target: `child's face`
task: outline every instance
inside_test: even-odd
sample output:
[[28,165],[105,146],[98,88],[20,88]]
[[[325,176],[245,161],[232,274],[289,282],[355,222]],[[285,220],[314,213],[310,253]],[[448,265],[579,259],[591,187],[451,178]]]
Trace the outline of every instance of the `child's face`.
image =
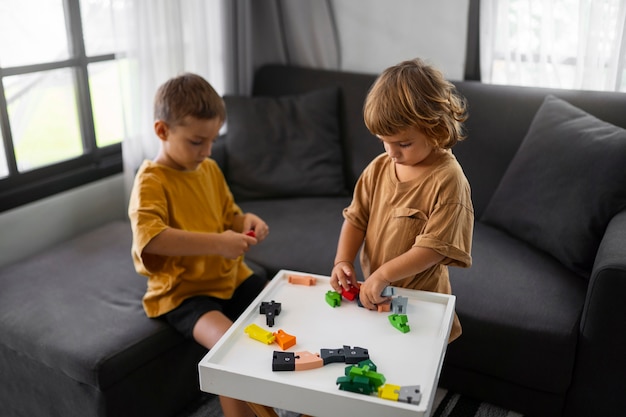
[[212,146],[219,133],[222,123],[218,118],[208,119],[198,119],[187,115],[182,122],[171,127],[161,120],[155,121],[155,132],[162,142],[161,150],[156,160],[157,162],[175,169],[183,171],[193,171],[210,155]]
[[394,135],[388,136],[378,136],[383,143],[386,152],[396,164],[411,166],[417,165],[423,161],[431,154],[433,147],[427,136],[419,129],[415,127],[411,127]]

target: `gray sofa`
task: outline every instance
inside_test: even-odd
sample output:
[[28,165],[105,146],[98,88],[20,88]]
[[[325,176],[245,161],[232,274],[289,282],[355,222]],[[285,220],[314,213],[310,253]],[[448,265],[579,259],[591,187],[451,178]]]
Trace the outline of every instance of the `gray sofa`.
[[[620,331],[626,321],[626,220],[623,191],[626,187],[622,173],[610,170],[623,148],[618,145],[602,163],[578,164],[570,182],[523,185],[515,173],[541,158],[517,154],[532,122],[540,137],[543,131],[532,120],[548,94],[560,97],[607,122],[626,128],[626,98],[625,94],[523,88],[485,85],[475,82],[457,82],[457,87],[470,104],[469,139],[454,149],[471,183],[477,219],[473,247],[474,267],[467,269],[451,268],[452,287],[465,334],[449,346],[440,383],[451,390],[534,416],[623,415],[626,408],[626,336]],[[130,230],[127,222],[119,220],[0,271],[0,401],[3,416],[174,416],[198,394],[197,363],[205,352],[195,343],[184,340],[163,321],[147,319],[140,306],[146,280],[134,273],[130,257]],[[271,227],[268,239],[248,252],[247,259],[259,271],[272,276],[282,268],[322,274],[330,273],[344,207],[350,202],[350,192],[360,172],[383,149],[364,127],[361,114],[362,102],[375,76],[272,65],[261,68],[255,76],[253,97],[227,97],[229,132],[215,144],[212,157],[220,164],[242,209],[260,214]],[[573,258],[545,238],[553,225],[560,227],[558,238],[565,244],[585,242],[586,256]],[[584,227],[589,239],[570,238],[568,227],[572,223],[589,225],[583,210],[588,210],[594,227]],[[549,158],[549,168],[562,166],[576,155],[542,150]],[[528,189],[555,193],[528,206]],[[570,187],[583,179],[596,179],[608,174],[608,181],[582,183],[583,199]],[[534,169],[522,178],[550,178],[555,172]],[[547,203],[556,217],[534,216]],[[526,213],[547,224],[519,223]],[[594,149],[583,149],[582,154],[593,156]],[[591,203],[608,202],[599,210]],[[574,197],[581,204],[568,204]]]
[[[476,220],[473,244],[473,266],[468,269],[450,268],[451,281],[464,334],[449,346],[440,383],[451,390],[533,416],[575,416],[626,415],[626,336],[623,331],[626,317],[626,209],[626,137],[623,130],[604,125],[557,99],[544,100],[550,94],[621,128],[626,128],[626,94],[501,86],[464,81],[454,83],[469,103],[468,139],[453,149],[471,184]],[[376,76],[270,65],[257,72],[252,98],[226,98],[230,126],[237,126],[213,149],[242,208],[259,214],[270,224],[271,234],[263,244],[251,249],[247,256],[268,270],[270,276],[283,267],[329,275],[342,220],[341,211],[350,201],[350,189],[367,163],[384,149],[366,129],[362,119],[363,99]],[[312,145],[296,159],[303,168],[299,173],[272,158],[276,155],[295,160],[288,138],[303,128],[304,121],[289,125],[311,104],[306,100],[319,100],[332,114],[334,105],[321,95],[337,87],[338,146],[327,156],[329,132],[335,132],[324,114],[311,113],[313,121],[326,127],[316,134],[325,138],[323,144]],[[331,165],[333,154],[342,156],[344,188],[329,188],[325,195],[309,184],[325,173],[307,174],[312,163]],[[272,102],[263,96],[283,97]],[[585,146],[592,138],[594,146]],[[303,93],[318,92],[312,97]]]

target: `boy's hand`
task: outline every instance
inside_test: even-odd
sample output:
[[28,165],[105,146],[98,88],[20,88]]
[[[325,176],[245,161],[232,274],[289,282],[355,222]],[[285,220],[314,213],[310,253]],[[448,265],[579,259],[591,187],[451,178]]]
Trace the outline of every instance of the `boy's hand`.
[[235,232],[231,230],[227,230],[220,234],[222,241],[220,247],[220,255],[230,259],[234,259],[244,254],[248,250],[251,245],[256,245],[258,242],[257,238],[240,233]]
[[351,287],[353,279],[356,283],[356,276],[353,265],[347,261],[342,261],[344,262],[339,262],[334,266],[331,274],[331,278],[330,283],[333,289],[337,292],[341,293],[343,288],[347,290]]
[[374,272],[361,285],[359,295],[362,305],[369,310],[377,310],[377,304],[379,304],[390,299],[390,297],[385,297],[381,296],[382,290],[390,284]]
[[246,213],[244,218],[243,225],[243,233],[250,235],[252,231],[259,243],[264,240],[268,236],[269,232],[269,227],[261,218],[256,215],[252,213]]

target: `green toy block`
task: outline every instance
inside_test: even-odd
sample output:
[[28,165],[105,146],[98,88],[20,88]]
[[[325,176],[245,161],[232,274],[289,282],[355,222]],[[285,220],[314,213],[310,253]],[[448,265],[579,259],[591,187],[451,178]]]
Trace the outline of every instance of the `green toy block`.
[[341,304],[341,294],[338,293],[332,290],[330,290],[326,292],[325,298],[327,303],[332,307],[340,306]]
[[396,328],[401,331],[401,332],[406,333],[410,331],[410,328],[408,324],[407,325],[408,320],[407,316],[403,314],[392,314],[388,316],[390,323]]

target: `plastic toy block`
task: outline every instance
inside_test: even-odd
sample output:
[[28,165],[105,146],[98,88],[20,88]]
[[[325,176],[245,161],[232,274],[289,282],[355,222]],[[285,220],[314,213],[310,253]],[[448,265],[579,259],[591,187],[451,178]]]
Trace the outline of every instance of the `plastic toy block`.
[[419,384],[414,386],[405,386],[401,387],[399,392],[398,401],[417,405],[421,400],[422,395],[420,389]]
[[327,303],[332,307],[340,306],[341,304],[341,294],[338,293],[332,290],[330,290],[326,292],[325,298]]
[[399,392],[401,388],[400,386],[391,384],[385,384],[382,386],[378,387],[378,397],[385,399],[394,401],[398,401],[399,396]]
[[318,368],[324,366],[323,360],[320,358],[319,354],[312,353],[307,351],[295,352],[295,371],[304,370],[308,370]]
[[342,376],[337,379],[336,382],[339,386],[340,390],[348,391],[368,395],[372,393],[374,389],[369,383],[369,379],[362,377],[357,377],[352,379],[347,376]]
[[345,298],[351,301],[355,301],[353,300],[358,297],[359,293],[359,287],[357,286],[352,286],[347,290],[342,287],[342,291],[341,295]]
[[248,236],[255,237],[256,239],[256,235],[254,230],[251,230],[245,233]]
[[253,323],[245,327],[244,332],[251,338],[257,340],[261,342],[269,345],[275,341],[275,337],[272,332],[268,331]]
[[386,286],[381,293],[381,296],[384,297],[391,297],[395,295],[395,288],[391,286]]
[[399,330],[404,333],[406,333],[410,331],[410,327],[407,323],[408,319],[406,315],[396,314],[392,314],[387,317],[392,325]]
[[344,349],[328,349],[324,348],[320,350],[320,355],[323,361],[324,365],[332,363],[341,363],[345,362],[345,358]]
[[407,311],[408,299],[407,297],[398,296],[398,297],[393,298],[391,302],[392,310],[394,314],[406,314]]
[[340,390],[349,391],[351,392],[362,393],[363,388],[359,388],[355,386],[350,377],[346,376],[342,376],[337,378],[336,383],[338,386]]
[[347,376],[350,376],[354,381],[356,377],[363,377],[368,379],[370,385],[377,389],[381,386],[386,382],[385,376],[381,374],[372,369],[367,365],[362,365],[360,364],[352,366],[346,368]]
[[288,282],[293,284],[309,286],[312,286],[316,284],[316,278],[309,276],[293,275],[289,275],[288,278]]
[[341,390],[350,391],[369,395],[385,383],[385,377],[381,374],[375,372],[376,365],[368,359],[359,363],[358,365],[347,366],[344,371],[345,375],[338,378],[336,382]]
[[292,352],[286,352],[274,351],[273,356],[272,371],[295,371],[295,354]]
[[357,347],[352,348],[348,346],[344,345],[343,349],[345,357],[345,364],[357,364],[362,361],[369,359],[369,355],[368,350],[363,348]]
[[277,330],[279,331],[273,333],[276,342],[283,351],[295,345],[296,343],[296,337],[292,335],[288,334],[281,329]]
[[369,359],[365,359],[367,360],[362,361],[357,364],[357,366],[363,369],[367,368],[369,370],[373,371],[377,371],[377,366]]
[[275,323],[275,316],[279,315],[281,311],[281,303],[277,303],[273,300],[270,302],[262,302],[260,308],[260,313],[266,315],[266,324],[271,328]]
[[386,302],[378,304],[377,303],[377,308],[378,312],[390,312],[391,310],[391,301],[386,301]]

